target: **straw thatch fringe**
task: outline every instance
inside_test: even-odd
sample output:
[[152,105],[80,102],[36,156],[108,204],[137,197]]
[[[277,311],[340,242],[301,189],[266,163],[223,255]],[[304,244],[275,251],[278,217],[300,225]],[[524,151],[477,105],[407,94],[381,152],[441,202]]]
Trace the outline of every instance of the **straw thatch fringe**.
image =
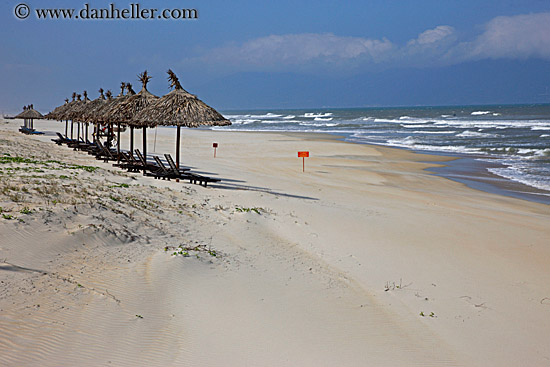
[[79,119],[79,121],[84,122],[92,122],[93,118],[95,115],[95,111],[106,103],[105,94],[104,96],[104,91],[101,87],[99,90],[100,96],[96,99],[86,104],[83,111],[82,110]]
[[80,97],[78,94],[79,100],[79,101],[72,106],[71,108],[66,111],[64,115],[65,119],[69,119],[76,122],[81,122],[82,120],[81,118],[82,114],[86,111],[87,105],[91,102],[88,98],[87,91],[84,91],[83,94],[84,99],[80,101]]
[[130,96],[112,108],[109,113],[109,120],[113,122],[118,122],[126,124],[135,125],[133,118],[134,116],[157,100],[158,100],[158,97],[152,94],[146,89],[146,85],[151,78],[147,73],[147,71],[145,71],[139,75],[139,78],[142,83],[142,90],[137,94]]
[[221,126],[230,125],[230,121],[224,118],[221,114],[211,107],[207,105],[195,96],[184,90],[175,74],[172,70],[168,70],[169,80],[175,89],[139,113],[134,117],[135,125],[138,126],[150,127],[158,125],[173,126],[197,127],[201,125]]
[[62,120],[63,118],[62,117],[66,110],[67,111],[76,101],[76,96],[77,96],[76,92],[72,92],[72,100],[70,103],[66,98],[66,103],[54,109],[55,110],[46,115],[46,118],[51,119]]
[[45,117],[38,111],[36,111],[32,106],[28,108],[24,108],[24,111],[17,115],[15,118],[22,119],[40,119]]
[[[109,122],[110,114],[111,109],[119,103],[126,99],[129,95],[123,95],[124,91],[128,86],[129,83],[121,82],[121,93],[117,98],[112,98],[112,94],[109,90],[107,93],[107,99],[104,104],[97,107],[90,115],[88,122],[99,123],[104,123]],[[130,87],[131,90],[131,84]]]

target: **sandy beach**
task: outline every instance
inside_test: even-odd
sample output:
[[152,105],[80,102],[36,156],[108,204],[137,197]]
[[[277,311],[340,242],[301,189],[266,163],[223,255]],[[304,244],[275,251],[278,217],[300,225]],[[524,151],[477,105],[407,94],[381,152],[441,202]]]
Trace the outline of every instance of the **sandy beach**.
[[[17,132],[20,120],[3,120],[0,129],[0,366],[528,366],[550,365],[550,206],[475,190],[424,170],[444,163],[450,158],[376,146],[346,143],[330,135],[183,130],[181,162],[196,172],[223,180],[206,188],[184,182],[159,180],[123,171],[85,153],[52,143],[55,131],[64,132],[64,123],[35,120],[35,127],[46,135],[26,136]],[[148,131],[148,153],[175,153],[175,129],[160,128]],[[297,151],[309,151],[304,173]],[[128,149],[128,131],[122,135],[122,149]],[[136,130],[136,147],[141,149],[141,133]],[[219,143],[215,159],[211,143]]]

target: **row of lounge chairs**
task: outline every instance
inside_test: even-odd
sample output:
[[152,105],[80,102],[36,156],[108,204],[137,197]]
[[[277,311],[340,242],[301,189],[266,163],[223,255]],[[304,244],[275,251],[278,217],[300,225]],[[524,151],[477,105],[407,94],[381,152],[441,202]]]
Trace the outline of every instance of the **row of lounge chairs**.
[[149,160],[136,148],[134,152],[126,151],[122,151],[119,153],[114,149],[110,149],[106,147],[98,140],[94,142],[86,141],[79,139],[71,139],[57,132],[57,138],[51,140],[60,145],[65,145],[76,150],[86,151],[97,159],[105,162],[116,161],[113,166],[125,169],[129,172],[138,172],[143,171],[146,176],[154,177],[156,179],[169,180],[173,179],[180,180],[189,180],[190,183],[197,184],[207,187],[208,183],[219,182],[219,179],[209,177],[190,172],[190,168],[178,168],[170,154],[164,154],[165,163],[159,156],[153,155],[154,163]]

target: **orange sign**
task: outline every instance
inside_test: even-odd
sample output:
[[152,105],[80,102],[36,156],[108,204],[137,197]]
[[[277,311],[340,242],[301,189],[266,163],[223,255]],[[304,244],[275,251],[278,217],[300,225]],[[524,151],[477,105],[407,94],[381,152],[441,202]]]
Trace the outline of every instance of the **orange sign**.
[[309,152],[307,151],[299,151],[298,153],[298,157],[309,157]]

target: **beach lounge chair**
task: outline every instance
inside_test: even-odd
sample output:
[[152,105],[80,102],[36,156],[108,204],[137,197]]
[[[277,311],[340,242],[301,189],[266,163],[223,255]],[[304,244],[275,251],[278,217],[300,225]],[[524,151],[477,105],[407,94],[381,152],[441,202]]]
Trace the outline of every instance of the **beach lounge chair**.
[[117,159],[115,155],[100,142],[102,141],[97,140],[96,143],[99,148],[96,155],[96,159],[100,160],[104,160],[104,162],[112,161],[116,161]]
[[172,174],[177,175],[184,179],[189,179],[191,183],[195,184],[199,184],[206,187],[209,182],[218,182],[222,180],[199,175],[189,172],[185,172],[189,169],[182,168],[178,169],[170,154],[164,154],[165,157],[169,165]]
[[56,135],[59,137],[56,139],[50,139],[53,141],[57,144],[59,145],[63,144],[67,144],[67,145],[72,142],[74,142],[74,140],[62,135],[58,132],[56,132]]
[[62,145],[66,140],[66,138],[58,132],[55,134],[59,137],[58,138],[50,139],[58,145]]
[[170,180],[172,178],[180,178],[180,176],[179,175],[175,175],[167,169],[163,163],[158,156],[153,157],[158,167],[158,170],[154,173],[159,176],[155,178],[159,178],[166,179]]
[[143,168],[143,164],[135,159],[132,154],[131,152],[121,152],[121,157],[122,159],[120,163],[114,163],[113,166],[128,170],[128,172],[138,172]]
[[163,174],[160,167],[155,164],[154,164],[147,162],[145,158],[139,149],[135,149],[135,152],[139,160],[142,164],[142,165],[141,169],[144,171],[144,175],[150,176],[154,176],[156,178],[162,178]]

